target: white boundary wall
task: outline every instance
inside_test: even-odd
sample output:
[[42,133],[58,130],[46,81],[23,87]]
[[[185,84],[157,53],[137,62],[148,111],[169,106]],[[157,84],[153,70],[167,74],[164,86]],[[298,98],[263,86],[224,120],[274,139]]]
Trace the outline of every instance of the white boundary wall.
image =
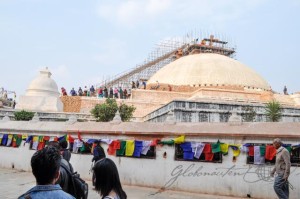
[[[266,166],[258,166],[246,164],[246,154],[242,153],[234,163],[232,159],[233,155],[230,149],[228,155],[223,157],[223,163],[212,163],[181,161],[175,161],[174,156],[175,150],[174,146],[156,146],[156,159],[143,159],[124,157],[106,156],[114,160],[119,170],[121,181],[125,184],[160,188],[212,194],[245,197],[249,194],[254,198],[276,198],[273,188],[274,178],[270,178],[269,173],[272,167]],[[200,133],[194,134],[191,132],[186,131],[186,141],[216,142],[219,138],[221,142],[233,144],[254,143],[271,143],[274,137],[281,137],[285,143],[298,144],[300,140],[298,136],[300,131],[299,124],[287,126],[288,125],[283,123],[278,125],[286,126],[287,132],[281,132],[281,135],[274,131],[273,135],[269,134],[267,129],[272,129],[274,124],[264,124],[262,128],[253,124],[249,124],[235,127],[228,124],[207,124],[205,125],[210,125],[211,136],[207,135],[205,128],[196,124],[192,126]],[[183,124],[177,124],[172,127],[172,133],[163,133],[162,126],[154,124],[150,127],[156,131],[152,133],[145,132],[149,126],[142,123],[130,123],[119,125],[98,123],[94,124],[90,123],[80,123],[81,127],[91,128],[91,126],[96,125],[98,129],[106,130],[106,125],[109,125],[113,128],[122,127],[119,132],[111,130],[106,133],[102,132],[81,133],[82,137],[87,138],[135,139],[140,140],[150,140],[156,138],[160,138],[168,140],[183,134],[180,128],[184,128]],[[72,128],[64,123],[42,122],[37,123],[9,122],[5,124],[0,122],[0,133],[24,133],[40,135],[64,135],[68,130],[71,132]],[[35,150],[29,150],[29,144],[23,144],[24,140],[22,144],[19,148],[6,147],[0,146],[0,156],[1,158],[0,167],[7,168],[14,168],[20,170],[30,171],[30,159]],[[91,175],[89,171],[91,164],[92,155],[88,155],[72,154],[71,162],[75,170],[79,172],[84,179],[91,179]],[[300,173],[300,168],[292,167],[291,170],[290,182],[295,189],[290,190],[290,198],[300,198],[300,185],[299,181]],[[241,134],[224,135],[220,130],[221,126],[224,132],[234,132],[238,128],[246,128],[261,132],[263,136],[255,135],[241,136]],[[129,132],[130,125],[141,133],[137,134],[133,131]],[[136,125],[140,125],[145,130],[136,129]],[[105,150],[107,149],[107,144],[102,144]],[[166,158],[162,157],[166,151]],[[293,133],[297,128],[299,132]],[[127,132],[121,130],[127,128]],[[23,130],[18,128],[23,126]],[[176,127],[178,131],[176,136]],[[36,127],[40,125],[40,129]],[[266,128],[266,132],[262,131]]]

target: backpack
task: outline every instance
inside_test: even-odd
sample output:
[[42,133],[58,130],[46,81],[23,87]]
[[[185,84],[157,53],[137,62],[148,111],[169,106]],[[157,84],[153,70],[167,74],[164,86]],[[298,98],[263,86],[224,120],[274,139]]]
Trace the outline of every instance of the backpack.
[[76,172],[72,173],[66,166],[67,165],[61,164],[62,167],[67,171],[69,178],[71,182],[72,187],[70,187],[70,194],[74,196],[77,199],[87,199],[88,197],[88,185],[84,180],[80,178],[80,174],[79,174]]

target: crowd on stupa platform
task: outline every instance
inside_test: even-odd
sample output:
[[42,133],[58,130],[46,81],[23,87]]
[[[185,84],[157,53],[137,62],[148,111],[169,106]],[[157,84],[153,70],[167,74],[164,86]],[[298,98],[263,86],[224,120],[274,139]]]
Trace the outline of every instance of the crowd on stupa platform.
[[[70,90],[69,95],[72,96],[85,96],[89,97],[106,98],[124,99],[128,99],[131,95],[131,90],[134,89],[146,89],[146,81],[142,81],[141,85],[140,83],[141,82],[137,81],[136,82],[132,81],[131,86],[131,88],[113,87],[115,88],[111,87],[107,88],[106,86],[102,87],[96,88],[92,85],[89,89],[86,85],[83,90],[80,86],[77,91],[73,88]],[[63,87],[61,87],[61,95],[64,96],[68,96],[68,94],[67,90]]]

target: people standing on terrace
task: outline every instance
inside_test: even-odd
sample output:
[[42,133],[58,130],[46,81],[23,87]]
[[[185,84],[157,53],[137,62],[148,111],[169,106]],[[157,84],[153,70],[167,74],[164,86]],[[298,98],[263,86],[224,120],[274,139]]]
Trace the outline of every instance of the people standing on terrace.
[[98,96],[99,98],[103,98],[103,90],[101,86],[98,91]]
[[105,85],[104,92],[104,97],[107,98],[108,96],[108,90],[106,86]]
[[67,96],[67,92],[65,88],[63,87],[61,87],[61,92],[63,96]]
[[86,87],[85,85],[84,90],[83,96],[87,96],[88,92],[87,85]]
[[284,94],[284,95],[288,95],[287,88],[285,85],[283,90]]
[[94,96],[95,92],[95,89],[93,85],[90,87],[90,96]]
[[127,98],[128,93],[126,87],[123,92],[124,99],[128,99]]
[[120,99],[124,99],[123,92],[123,90],[120,86],[118,91],[120,96]]
[[78,91],[78,95],[81,96],[83,96],[83,92],[81,87],[79,87]]
[[144,89],[146,89],[146,81],[144,81],[142,82],[143,88]]
[[135,83],[136,82],[132,81],[132,89],[135,89],[136,87]]
[[74,89],[73,87],[70,92],[71,97],[72,96],[76,96],[77,94],[75,90]]
[[109,98],[113,98],[114,93],[113,92],[113,88],[111,87],[109,91]]
[[115,86],[114,93],[114,98],[117,99],[118,97],[118,90]]

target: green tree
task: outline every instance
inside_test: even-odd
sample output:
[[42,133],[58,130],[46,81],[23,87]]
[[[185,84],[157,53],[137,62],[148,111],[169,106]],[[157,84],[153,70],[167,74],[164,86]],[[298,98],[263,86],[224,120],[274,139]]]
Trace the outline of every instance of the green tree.
[[34,116],[34,113],[32,112],[27,111],[23,110],[15,112],[14,113],[15,120],[20,121],[27,121],[31,120]]
[[119,108],[120,116],[123,122],[125,122],[130,121],[130,120],[133,116],[133,112],[134,112],[136,108],[133,106],[129,106],[123,103],[119,106]]
[[118,110],[119,110],[122,121],[129,121],[132,117],[134,110],[135,112],[135,107],[133,106],[129,106],[125,104],[121,104],[119,108],[118,105],[115,99],[107,98],[104,104],[97,104],[91,111],[92,115],[96,118],[97,121],[104,122],[112,121],[117,111]]
[[268,102],[265,108],[266,114],[267,117],[269,121],[274,122],[278,122],[282,116],[281,110],[281,106],[280,103],[274,100],[269,102]]

